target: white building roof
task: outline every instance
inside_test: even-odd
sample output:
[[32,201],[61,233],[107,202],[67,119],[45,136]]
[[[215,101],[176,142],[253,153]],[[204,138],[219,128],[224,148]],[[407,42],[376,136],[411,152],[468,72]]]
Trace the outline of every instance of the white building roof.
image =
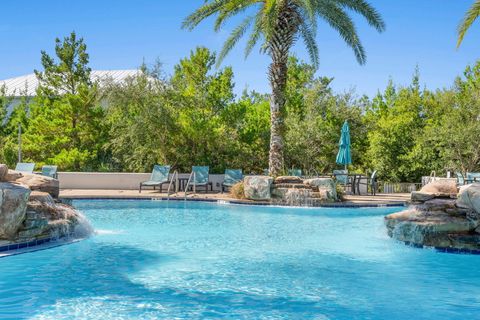
[[[39,84],[39,82],[35,74],[34,73],[22,76],[8,79],[4,80],[0,80],[0,87],[5,86],[6,88],[6,94],[9,96],[22,96],[24,95],[32,97],[36,95],[36,90]],[[134,69],[132,70],[92,70],[91,75],[91,79],[93,82],[98,81],[103,81],[110,80],[115,83],[119,83],[125,81],[129,77],[133,77],[137,75],[142,71]]]

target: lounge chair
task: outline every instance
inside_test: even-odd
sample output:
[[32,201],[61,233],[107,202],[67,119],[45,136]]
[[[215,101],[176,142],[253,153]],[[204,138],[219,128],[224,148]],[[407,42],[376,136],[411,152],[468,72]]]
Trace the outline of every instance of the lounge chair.
[[15,170],[16,171],[27,173],[33,173],[35,167],[35,163],[17,163]]
[[[357,185],[357,189],[359,196],[360,194],[360,185],[365,185],[367,188],[367,193],[368,191],[369,186],[370,188],[371,195],[375,196],[378,190],[377,173],[376,169],[370,177],[366,177],[358,178]],[[363,183],[362,180],[367,180]]]
[[463,174],[464,173],[459,172],[455,172],[455,174],[457,178],[457,184],[458,186],[462,186],[465,185],[465,178]]
[[169,176],[170,170],[170,166],[165,166],[155,165],[152,172],[150,179],[150,180],[143,182],[140,183],[139,189],[139,193],[141,193],[143,187],[151,187],[155,190],[158,185],[160,188],[160,192],[162,192],[162,188],[163,184],[167,184],[170,183]]
[[301,169],[297,169],[291,168],[293,169],[288,169],[288,176],[290,176],[301,177],[302,175],[302,171]]
[[353,186],[348,174],[348,170],[333,170],[333,175],[337,183],[342,185],[345,187],[350,186],[353,192],[354,192],[354,186]]
[[466,175],[467,179],[466,179],[468,183],[480,182],[480,173],[474,172],[467,172]]
[[333,175],[337,183],[341,184],[346,185],[349,183],[348,170],[333,170]]
[[189,187],[193,187],[192,188],[196,193],[196,188],[200,186],[204,186],[205,188],[205,193],[207,193],[208,189],[209,185],[210,186],[210,190],[213,191],[213,186],[212,182],[209,181],[209,166],[192,166],[192,171],[190,175],[189,179],[185,188],[185,193],[187,193]]
[[222,184],[222,193],[243,179],[243,174],[241,169],[226,169],[225,171],[224,180]]
[[42,168],[41,175],[46,176],[57,179],[58,177],[57,170],[57,166],[53,165],[43,165]]

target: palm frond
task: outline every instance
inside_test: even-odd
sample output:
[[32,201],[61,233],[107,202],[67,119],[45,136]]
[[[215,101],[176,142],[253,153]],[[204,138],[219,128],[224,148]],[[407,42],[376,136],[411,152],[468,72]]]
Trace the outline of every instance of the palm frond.
[[385,31],[386,25],[378,11],[374,8],[367,2],[364,0],[334,0],[343,6],[360,14],[367,20],[367,22],[379,32]]
[[476,20],[480,15],[480,0],[476,0],[475,2],[466,14],[462,21],[461,22],[458,28],[458,33],[457,48],[460,46],[467,32],[471,26]]
[[[233,30],[225,43],[217,61],[218,65],[250,28],[251,32],[248,38],[245,51],[247,57],[262,38],[263,44],[262,49],[271,53],[275,52],[283,55],[288,52],[297,38],[302,37],[313,64],[318,67],[319,56],[317,43],[315,42],[318,19],[325,20],[332,28],[336,30],[343,39],[353,50],[357,60],[361,65],[367,61],[365,51],[359,39],[355,25],[348,13],[352,11],[363,16],[371,26],[380,32],[385,31],[385,23],[378,11],[365,0],[205,0],[204,4],[184,20],[182,27],[190,30],[197,26],[200,22],[209,17],[216,16],[214,27],[215,31],[219,31],[230,18],[243,13],[252,6],[258,6],[255,14],[246,18]],[[480,13],[480,0],[476,0],[476,8],[471,10],[477,10],[477,14],[465,20],[466,30]],[[299,20],[285,21],[291,19],[291,14],[299,16]],[[463,39],[465,31],[462,32],[461,39]]]
[[247,9],[252,5],[261,2],[261,0],[231,0],[223,5],[219,11],[219,13],[214,25],[214,30],[219,31],[226,21],[233,16],[243,12]]
[[366,54],[363,46],[360,41],[356,28],[352,20],[344,10],[334,1],[325,0],[327,1],[317,1],[317,9],[318,15],[326,21],[332,28],[336,30],[346,43],[348,45],[352,48],[357,59],[358,63],[362,65],[366,63]]
[[254,17],[253,16],[249,16],[243,20],[241,24],[236,27],[232,32],[229,37],[226,41],[218,57],[217,62],[217,66],[219,66],[226,56],[232,49],[240,39],[245,33],[251,25],[254,19]]
[[233,0],[215,0],[206,3],[194,12],[185,18],[182,24],[182,28],[188,29],[189,30],[193,30],[201,21],[210,16],[218,12],[224,5]]
[[310,57],[311,61],[315,68],[318,68],[319,64],[319,56],[318,47],[315,40],[315,33],[307,23],[302,23],[300,26],[299,30]]
[[252,32],[247,42],[244,55],[246,56],[244,57],[248,57],[252,50],[258,42],[262,34],[262,23],[263,16],[261,11],[259,12],[258,12],[256,16],[255,21]]

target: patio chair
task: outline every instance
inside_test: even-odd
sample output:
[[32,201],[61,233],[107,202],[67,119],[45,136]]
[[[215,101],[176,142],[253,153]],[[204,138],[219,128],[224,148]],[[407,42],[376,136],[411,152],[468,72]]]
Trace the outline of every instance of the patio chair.
[[17,171],[27,173],[33,173],[35,167],[35,163],[17,163],[16,166],[15,171]]
[[187,193],[189,187],[193,188],[194,192],[196,192],[196,187],[200,186],[204,186],[205,188],[205,193],[209,192],[208,191],[208,187],[210,186],[210,190],[213,191],[213,186],[212,182],[209,181],[209,166],[192,166],[192,171],[190,175],[190,177],[185,188],[185,193]]
[[57,168],[57,166],[53,165],[43,165],[42,168],[41,175],[53,178],[58,179]]
[[465,178],[463,174],[464,173],[459,172],[455,172],[455,174],[457,178],[457,184],[458,186],[462,186],[466,184]]
[[469,183],[480,182],[480,173],[476,172],[467,172],[466,175],[467,179],[466,179],[468,184]]
[[348,174],[348,170],[333,170],[333,175],[337,183],[342,185],[345,187],[346,187],[350,186],[353,192],[354,190],[354,188]]
[[[375,196],[377,192],[378,188],[377,175],[377,171],[375,170],[370,177],[368,177],[358,178],[357,183],[357,189],[359,196],[360,194],[360,185],[365,185],[367,188],[367,194],[369,186],[370,188],[371,195]],[[362,180],[367,180],[363,183]]]
[[290,176],[301,177],[302,175],[302,170],[300,169],[291,168],[293,169],[288,169],[288,176]]
[[150,180],[143,182],[140,183],[139,189],[139,193],[141,193],[143,187],[153,187],[153,190],[155,190],[158,185],[160,188],[160,192],[162,192],[162,188],[164,184],[168,184],[172,181],[169,180],[170,168],[170,166],[165,166],[155,165],[152,172],[150,179]]
[[335,179],[337,182],[338,183],[345,185],[349,183],[348,170],[333,170],[333,175]]
[[222,193],[243,179],[243,174],[241,169],[226,169],[225,171],[224,180],[222,184]]

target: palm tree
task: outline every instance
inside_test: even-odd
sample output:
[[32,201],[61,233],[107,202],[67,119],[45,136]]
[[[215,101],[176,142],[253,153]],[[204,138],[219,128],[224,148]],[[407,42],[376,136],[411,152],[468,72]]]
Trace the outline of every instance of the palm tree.
[[257,44],[261,42],[261,52],[269,55],[271,59],[268,75],[271,88],[270,104],[271,120],[271,129],[269,163],[270,175],[275,176],[279,175],[283,168],[283,113],[286,100],[285,93],[287,78],[287,65],[289,54],[297,39],[302,38],[313,64],[317,67],[319,59],[318,49],[315,39],[316,35],[318,18],[325,20],[330,26],[338,32],[348,46],[352,48],[357,60],[361,64],[366,63],[366,54],[357,34],[356,28],[347,11],[353,11],[363,16],[372,27],[381,32],[385,29],[385,25],[379,13],[365,0],[206,0],[204,4],[184,20],[183,27],[192,30],[205,19],[211,16],[216,16],[214,28],[218,32],[228,19],[239,14],[246,14],[245,18],[231,33],[218,57],[217,65],[221,63],[224,58],[235,45],[250,29],[251,31],[245,50],[245,58]]
[[476,20],[480,15],[480,0],[476,0],[475,2],[468,11],[465,15],[458,28],[458,33],[457,48],[460,46],[467,32],[471,26]]

